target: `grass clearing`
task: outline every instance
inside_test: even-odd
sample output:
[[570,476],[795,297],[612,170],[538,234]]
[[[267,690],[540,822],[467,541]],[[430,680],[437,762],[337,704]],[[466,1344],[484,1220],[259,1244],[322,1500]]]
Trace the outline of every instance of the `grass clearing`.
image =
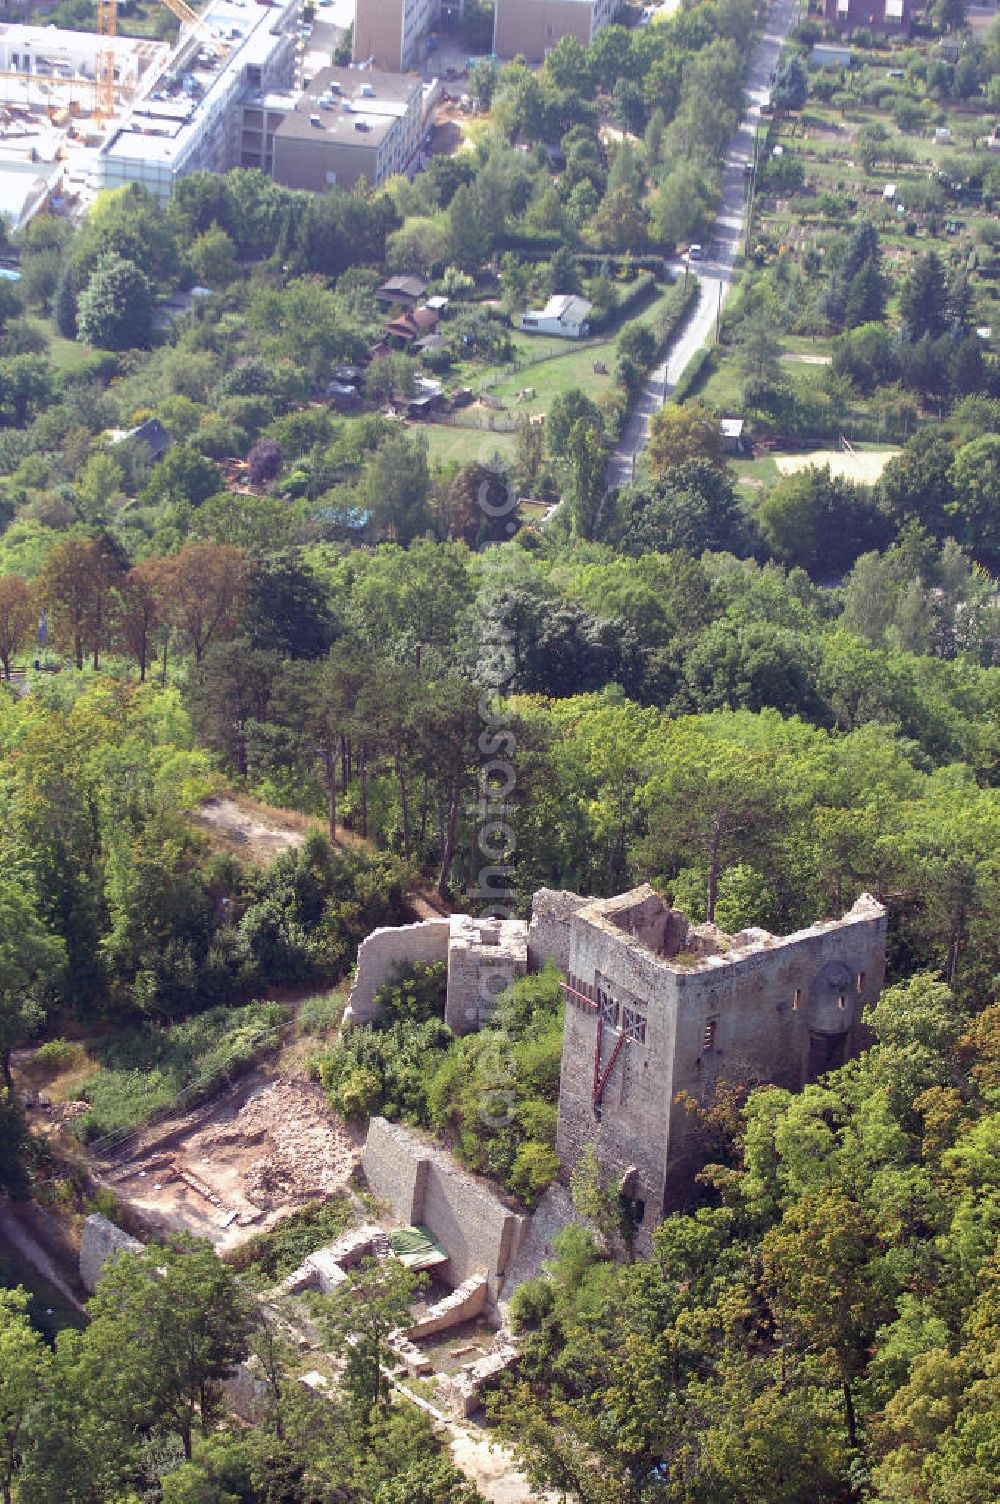
[[89,1103],[87,1112],[73,1120],[73,1133],[89,1142],[110,1132],[131,1131],[149,1122],[154,1114],[173,1105],[180,1093],[203,1084],[213,1089],[228,1076],[235,1076],[275,1046],[283,1016],[280,1004],[265,1001],[234,1008],[218,1007],[163,1029],[148,1023],[118,1030],[115,1035],[90,1046],[87,1056],[96,1067],[75,1093],[75,1099]]
[[[478,389],[506,401],[512,413],[546,414],[554,397],[573,388],[578,388],[595,400],[612,386],[617,336],[623,325],[619,325],[607,338],[577,342],[522,335],[517,347],[523,364],[513,371],[509,365],[486,371],[477,384]],[[623,320],[654,327],[670,288],[661,288],[633,318]],[[530,390],[534,395],[515,402],[519,392]],[[595,364],[604,365],[605,372],[594,371]]]
[[778,480],[780,474],[773,455],[763,454],[755,459],[738,459],[732,463],[739,485],[750,498],[758,495],[762,490],[771,486]]
[[411,429],[419,429],[427,438],[430,464],[445,465],[454,461],[463,466],[476,462],[488,464],[497,453],[506,461],[513,457],[515,445],[515,434],[492,432],[486,428],[457,426],[437,423],[410,424]]
[[48,344],[48,357],[57,370],[70,372],[82,369],[96,352],[87,344],[68,339],[59,334],[50,320],[35,316],[28,316],[25,321],[43,335]]

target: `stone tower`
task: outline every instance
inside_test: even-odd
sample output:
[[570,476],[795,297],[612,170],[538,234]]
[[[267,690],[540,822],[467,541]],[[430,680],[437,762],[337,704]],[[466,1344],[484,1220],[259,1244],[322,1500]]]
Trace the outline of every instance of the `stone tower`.
[[564,1171],[572,1170],[585,1144],[592,1141],[606,1170],[624,1177],[641,1223],[640,1246],[648,1242],[648,1232],[675,1203],[698,1163],[688,1115],[678,1093],[706,1102],[721,1080],[737,1085],[772,1083],[793,1089],[846,1061],[863,1043],[862,1010],[877,1000],[884,980],[886,921],[885,908],[865,894],[845,916],[781,938],[755,928],[729,937],[711,925],[693,926],[647,886],[613,899],[585,901],[569,919],[567,1000],[561,1070],[557,1146]]

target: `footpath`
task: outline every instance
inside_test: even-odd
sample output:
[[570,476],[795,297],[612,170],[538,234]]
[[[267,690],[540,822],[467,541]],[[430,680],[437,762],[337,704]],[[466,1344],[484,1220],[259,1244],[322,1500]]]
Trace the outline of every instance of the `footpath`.
[[744,115],[726,150],[721,190],[722,196],[710,257],[694,266],[701,290],[700,300],[666,359],[652,371],[609,461],[607,476],[609,487],[618,487],[632,480],[637,459],[648,442],[650,418],[665,402],[696,352],[712,341],[722,306],[735,280],[735,265],[745,230],[747,185],[744,163],[753,157],[755,137],[761,121],[761,108],[768,100],[773,75],[787,37],[799,17],[799,0],[775,0],[753,53],[747,72]]

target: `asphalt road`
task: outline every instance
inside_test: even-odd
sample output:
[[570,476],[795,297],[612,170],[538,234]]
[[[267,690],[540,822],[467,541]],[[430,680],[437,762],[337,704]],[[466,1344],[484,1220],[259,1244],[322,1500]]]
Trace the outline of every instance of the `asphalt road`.
[[[761,107],[768,99],[771,75],[776,68],[784,42],[799,16],[799,0],[774,0],[764,31],[754,51],[747,73],[744,116],[727,148],[722,183],[722,198],[714,237],[707,259],[692,266],[702,289],[699,303],[665,362],[655,368],[631,414],[622,437],[609,462],[608,485],[616,488],[632,479],[637,458],[648,441],[650,417],[662,406],[697,350],[712,341],[719,313],[734,280],[734,267],[744,231],[748,182],[743,164],[753,157],[755,134],[761,120]],[[675,270],[684,271],[679,262]]]

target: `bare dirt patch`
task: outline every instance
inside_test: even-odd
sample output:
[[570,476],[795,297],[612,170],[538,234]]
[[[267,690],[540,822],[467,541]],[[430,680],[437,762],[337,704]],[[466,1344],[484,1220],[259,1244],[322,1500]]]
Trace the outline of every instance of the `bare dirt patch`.
[[455,1463],[467,1477],[475,1483],[490,1504],[550,1504],[556,1504],[556,1495],[550,1493],[538,1494],[531,1489],[526,1478],[507,1449],[491,1440],[487,1433],[468,1425],[456,1424],[450,1427],[450,1447]]
[[149,1223],[165,1232],[186,1230],[210,1240],[220,1250],[229,1249],[307,1203],[324,1199],[347,1186],[360,1161],[360,1143],[331,1111],[318,1084],[289,1074],[271,1080],[255,1072],[205,1108],[187,1118],[169,1120],[143,1133],[132,1143],[127,1160],[113,1167],[105,1177],[115,1192]]
[[292,811],[268,809],[243,796],[225,795],[205,801],[191,817],[194,823],[204,829],[215,846],[252,861],[267,863],[283,851],[301,846],[309,829],[318,828],[318,822]]
[[878,481],[886,465],[900,450],[892,449],[849,452],[823,450],[797,455],[774,455],[774,462],[782,475],[797,473],[810,467],[820,468],[829,465],[832,476],[852,481],[874,484]]

